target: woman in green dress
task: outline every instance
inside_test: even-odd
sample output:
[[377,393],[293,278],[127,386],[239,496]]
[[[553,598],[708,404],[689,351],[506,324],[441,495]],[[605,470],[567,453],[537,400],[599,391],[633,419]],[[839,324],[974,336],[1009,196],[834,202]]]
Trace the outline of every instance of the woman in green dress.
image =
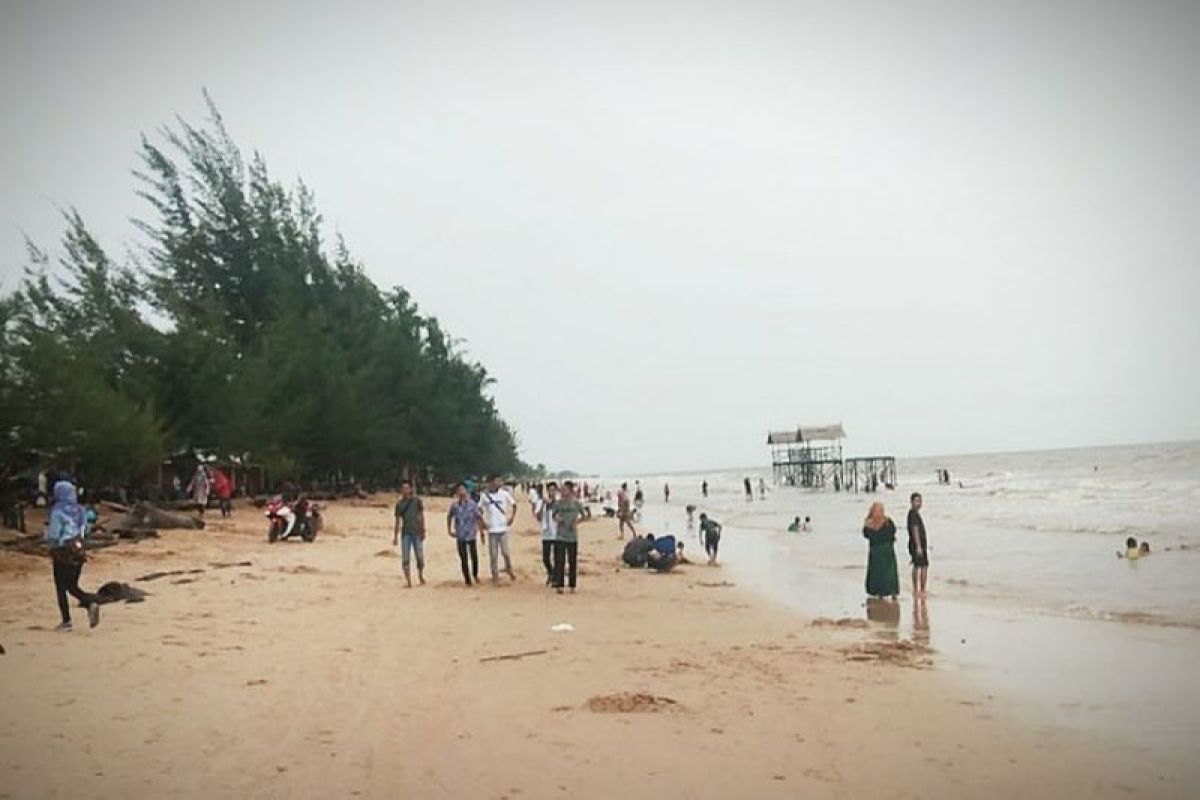
[[886,514],[882,502],[874,502],[864,523],[863,534],[869,542],[869,553],[866,580],[866,593],[874,598],[890,597],[896,599],[899,590],[898,569],[894,548],[896,529],[894,523]]

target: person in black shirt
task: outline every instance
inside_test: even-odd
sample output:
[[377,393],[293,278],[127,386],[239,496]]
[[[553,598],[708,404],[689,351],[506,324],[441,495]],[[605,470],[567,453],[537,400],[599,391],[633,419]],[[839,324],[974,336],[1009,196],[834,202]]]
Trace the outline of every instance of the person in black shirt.
[[913,591],[915,597],[922,597],[926,596],[928,568],[928,549],[926,529],[920,513],[922,506],[922,496],[918,493],[912,493],[911,498],[911,507],[907,516],[908,546],[912,568]]

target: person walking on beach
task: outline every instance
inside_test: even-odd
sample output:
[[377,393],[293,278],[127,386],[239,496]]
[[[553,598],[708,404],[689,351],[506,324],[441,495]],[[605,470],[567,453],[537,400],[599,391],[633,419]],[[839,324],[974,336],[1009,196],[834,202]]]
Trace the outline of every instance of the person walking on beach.
[[394,515],[395,519],[393,545],[401,544],[401,564],[407,587],[411,588],[410,562],[414,550],[415,552],[419,583],[425,585],[423,573],[425,564],[424,551],[424,542],[426,534],[422,500],[414,494],[412,481],[403,479],[400,486],[401,495],[395,507]]
[[640,485],[640,481],[635,481],[634,506],[640,510],[644,504],[644,494],[641,486]]
[[212,485],[217,495],[218,501],[218,505],[222,518],[228,518],[232,513],[232,505],[231,501],[234,487],[230,478],[221,469],[214,469],[212,477]]
[[898,570],[894,548],[896,528],[892,520],[886,515],[883,503],[876,501],[871,505],[869,513],[864,521],[863,536],[869,541],[869,553],[865,585],[868,596],[879,598],[889,597],[895,600],[899,593]]
[[478,503],[471,498],[464,483],[459,482],[455,487],[454,492],[455,501],[450,506],[447,516],[447,533],[455,539],[464,582],[468,587],[478,583],[478,553],[476,540],[482,513]]
[[189,485],[188,490],[201,516],[203,516],[207,506],[211,485],[207,471],[203,464],[198,464]]
[[565,481],[563,487],[563,496],[553,504],[552,513],[557,527],[554,545],[554,586],[559,594],[563,593],[564,585],[564,566],[566,571],[565,578],[572,594],[576,591],[578,551],[578,524],[584,513],[583,505],[577,499],[573,482]]
[[708,483],[706,479],[702,483],[701,490],[702,488],[702,495],[704,498],[708,498]]
[[706,513],[700,513],[700,532],[708,558],[708,565],[716,565],[717,561],[720,539],[723,528],[721,524],[709,518]]
[[508,536],[509,528],[516,516],[516,502],[511,493],[501,486],[499,475],[493,475],[489,477],[487,489],[482,493],[480,501],[487,529],[490,569],[493,583],[499,582],[498,558],[502,553],[504,561],[504,569],[510,579],[515,581],[515,574],[512,567]]
[[100,619],[100,608],[97,596],[82,590],[78,584],[86,558],[82,547],[88,531],[86,510],[78,503],[76,487],[71,482],[63,480],[53,484],[53,505],[50,511],[44,540],[50,545],[56,594],[62,622],[56,630],[67,632],[72,631],[68,594],[87,607],[90,627],[96,627]]
[[753,492],[750,477],[745,477],[743,482],[746,501],[751,503],[753,500]]
[[767,486],[764,478],[760,477],[758,486],[759,490],[760,499],[765,499],[767,491]]
[[929,562],[928,557],[928,549],[926,528],[920,513],[923,503],[923,499],[921,493],[912,493],[911,498],[911,507],[907,516],[908,548],[912,570],[913,592],[916,597],[925,597],[927,593],[927,579]]
[[619,526],[618,531],[618,540],[624,539],[624,530],[626,526],[630,529],[631,536],[637,537],[637,533],[632,521],[632,514],[628,492],[627,483],[622,483],[617,496],[618,507],[617,514]]
[[557,537],[557,522],[552,508],[558,497],[558,488],[556,482],[551,481],[547,484],[545,492],[534,509],[535,516],[539,521],[541,530],[542,556],[543,565],[546,571],[546,586],[552,586],[554,575],[554,548]]
[[664,483],[663,491],[664,493],[664,502],[669,504],[670,498],[670,488],[668,483]]

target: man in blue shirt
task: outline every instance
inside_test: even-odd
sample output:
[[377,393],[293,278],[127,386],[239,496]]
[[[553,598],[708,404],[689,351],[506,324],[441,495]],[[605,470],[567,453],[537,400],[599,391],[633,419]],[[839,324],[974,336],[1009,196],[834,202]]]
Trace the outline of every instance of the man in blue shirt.
[[481,519],[481,511],[478,503],[471,498],[464,483],[458,483],[454,489],[455,500],[450,506],[447,516],[447,533],[456,541],[464,582],[468,587],[478,582],[478,555],[476,539]]

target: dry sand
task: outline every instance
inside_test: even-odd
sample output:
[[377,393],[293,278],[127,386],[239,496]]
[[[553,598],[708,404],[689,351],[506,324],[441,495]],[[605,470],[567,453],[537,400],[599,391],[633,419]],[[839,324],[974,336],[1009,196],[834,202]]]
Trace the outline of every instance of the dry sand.
[[[102,625],[92,632],[78,611],[74,633],[59,635],[48,560],[0,552],[0,797],[455,797],[519,799],[581,797],[887,797],[1195,797],[1194,770],[1125,756],[1116,744],[1057,728],[1019,723],[1003,705],[942,668],[920,642],[890,641],[858,623],[812,623],[733,585],[720,569],[690,564],[667,576],[619,568],[615,523],[597,520],[582,527],[580,593],[558,596],[544,588],[538,536],[523,503],[513,544],[519,579],[470,589],[462,586],[452,540],[445,534],[444,501],[429,501],[428,586],[405,590],[391,541],[390,497],[329,507],[326,530],[316,543],[267,544],[262,513],[243,506],[229,523],[210,516],[208,531],[164,531],[163,538],[97,552],[84,572],[85,589],[109,580],[127,581],[152,593],[143,604],[105,605]],[[137,584],[149,571],[205,570]],[[573,632],[552,632],[556,623],[571,623]],[[242,562],[252,566],[212,567],[215,562]]]

